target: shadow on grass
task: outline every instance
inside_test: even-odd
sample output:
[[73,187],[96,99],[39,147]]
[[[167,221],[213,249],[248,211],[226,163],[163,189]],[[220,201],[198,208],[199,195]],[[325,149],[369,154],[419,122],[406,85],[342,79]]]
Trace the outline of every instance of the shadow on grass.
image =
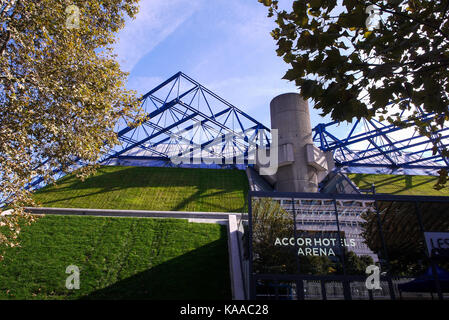
[[221,238],[204,246],[130,277],[117,282],[110,286],[93,292],[80,298],[84,300],[125,300],[129,299],[148,300],[183,300],[187,299],[202,300],[230,300],[231,296],[227,241],[226,228],[222,225],[221,232]]
[[[396,190],[387,192],[390,194],[399,194],[406,191],[417,188],[423,185],[434,183],[436,183],[436,177],[431,176],[426,178],[422,177],[406,176],[402,175],[392,176],[388,176],[383,179],[371,180],[372,175],[357,174],[355,177],[351,178],[360,188],[369,188],[373,182],[376,188],[380,188],[392,185],[396,187]],[[424,180],[421,182],[414,182],[414,181],[422,179]],[[416,191],[420,193],[427,194],[420,190]],[[379,193],[383,193],[380,190]],[[430,191],[434,191],[433,189]]]
[[[232,172],[228,172],[218,169],[193,169],[179,168],[125,167],[103,167],[98,169],[96,174],[88,178],[84,181],[79,180],[73,175],[65,176],[57,182],[58,187],[51,185],[37,191],[35,195],[57,192],[66,195],[65,193],[76,190],[81,190],[96,189],[84,194],[66,196],[53,200],[46,200],[42,201],[42,206],[78,199],[82,201],[87,198],[111,192],[134,188],[140,188],[183,187],[195,187],[195,192],[167,209],[175,211],[181,210],[191,203],[206,201],[211,197],[237,191],[243,191],[243,201],[246,201],[247,186],[245,185],[246,181],[246,177],[243,172],[236,173]],[[229,209],[214,202],[215,210],[228,211]],[[231,174],[224,182],[217,182],[222,179],[224,174]],[[246,204],[242,207],[231,211],[241,212],[246,209]],[[219,189],[219,191],[211,194],[207,193],[210,188]],[[67,184],[62,187],[61,184]]]
[[[217,184],[211,178],[217,178],[214,174],[220,174],[233,172],[237,172],[245,178],[244,172],[239,170],[209,169],[168,168],[154,167],[113,167],[113,169],[107,167],[98,169],[95,175],[88,177],[85,181],[81,181],[72,174],[64,177],[59,180],[56,185],[65,183],[69,185],[63,187],[59,187],[58,191],[68,190],[98,188],[103,188],[106,190],[113,190],[122,189],[124,185],[128,188],[143,187],[159,187],[188,186],[201,187],[201,185]],[[53,192],[55,188],[51,185],[36,191],[37,194],[42,193]],[[239,190],[239,186],[226,185],[220,186],[222,190],[227,191]],[[240,178],[235,176],[230,179],[236,180]],[[109,183],[105,188],[105,182]]]

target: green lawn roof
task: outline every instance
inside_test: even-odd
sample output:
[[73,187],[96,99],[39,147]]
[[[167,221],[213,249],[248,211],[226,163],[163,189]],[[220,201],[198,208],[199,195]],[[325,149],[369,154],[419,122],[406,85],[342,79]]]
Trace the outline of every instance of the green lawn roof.
[[[29,226],[24,227],[20,235],[20,247],[6,248],[5,258],[0,263],[0,299],[161,299],[230,299],[231,295],[227,245],[227,233],[225,225],[190,223],[185,220],[138,218],[113,218],[81,216],[46,216]],[[66,268],[72,264],[79,268],[80,290],[70,290],[66,288]]]
[[245,172],[240,170],[200,169],[174,168],[146,167],[101,166],[95,174],[84,181],[79,180],[73,175],[66,176],[58,181],[57,185],[52,185],[37,191],[34,196],[39,205],[45,207],[107,209],[140,210],[189,211],[218,212],[241,212],[247,210],[245,205],[248,183]]
[[370,188],[373,183],[374,183],[377,193],[382,193],[400,195],[417,195],[440,196],[449,196],[449,188],[445,188],[441,190],[436,190],[432,187],[436,184],[438,177],[434,176],[420,176],[398,175],[372,174],[348,174],[348,176],[359,188],[366,189]]

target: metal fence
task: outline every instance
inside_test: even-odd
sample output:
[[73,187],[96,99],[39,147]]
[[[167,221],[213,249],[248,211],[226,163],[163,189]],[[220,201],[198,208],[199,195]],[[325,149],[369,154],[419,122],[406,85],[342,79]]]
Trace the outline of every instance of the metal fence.
[[[424,239],[424,232],[428,231],[449,232],[449,199],[444,197],[408,196],[398,196],[381,194],[365,195],[353,195],[337,194],[260,192],[250,191],[248,197],[249,213],[240,220],[242,270],[249,299],[314,300],[368,300],[413,299],[449,299],[448,295],[443,292],[437,269],[438,265],[447,266],[447,260],[435,260],[428,254]],[[260,271],[260,264],[255,263],[262,253],[257,251],[260,245],[260,239],[255,239],[254,230],[257,214],[254,210],[262,210],[254,202],[265,199],[277,205],[284,214],[291,216],[293,236],[296,254],[298,248],[297,244],[304,232],[332,234],[337,239],[335,249],[336,255],[327,259],[336,264],[339,271],[332,274],[306,271],[304,263],[295,255],[297,269],[280,272],[266,272],[269,267],[264,265]],[[351,256],[369,255],[382,271],[380,278],[380,289],[368,290],[366,284],[367,275],[353,272],[348,261],[351,251],[355,253]],[[426,292],[401,292],[399,285],[416,279],[427,267],[432,269],[432,289]],[[355,243],[350,249],[344,247],[348,242]],[[272,268],[282,265],[282,261],[277,261]],[[400,264],[408,262],[412,267],[405,267]],[[348,239],[348,235],[354,238]]]

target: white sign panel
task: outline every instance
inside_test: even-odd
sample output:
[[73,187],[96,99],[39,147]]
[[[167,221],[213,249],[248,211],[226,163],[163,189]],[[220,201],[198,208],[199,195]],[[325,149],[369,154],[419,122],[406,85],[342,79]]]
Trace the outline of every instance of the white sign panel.
[[431,254],[432,256],[432,250],[437,249],[437,250],[444,249],[448,250],[449,248],[449,232],[425,232],[425,236],[427,247],[430,256]]

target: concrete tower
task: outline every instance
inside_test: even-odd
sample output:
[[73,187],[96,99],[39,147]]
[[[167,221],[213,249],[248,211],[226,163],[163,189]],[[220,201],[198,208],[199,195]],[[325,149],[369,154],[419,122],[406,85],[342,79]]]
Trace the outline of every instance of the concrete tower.
[[[288,93],[277,96],[270,103],[271,119],[271,128],[279,130],[279,166],[276,176],[276,190],[280,192],[318,192],[318,175],[320,168],[319,164],[315,160],[315,154],[320,158],[319,151],[313,144],[312,131],[308,104],[298,93]],[[323,166],[322,171],[328,168]]]

